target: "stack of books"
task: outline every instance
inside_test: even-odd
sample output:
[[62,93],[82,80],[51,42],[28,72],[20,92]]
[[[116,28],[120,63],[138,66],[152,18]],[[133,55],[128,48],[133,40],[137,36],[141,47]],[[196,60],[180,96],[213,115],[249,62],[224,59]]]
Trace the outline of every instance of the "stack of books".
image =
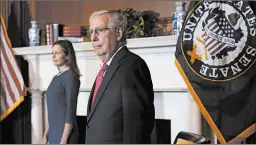
[[58,38],[60,39],[58,40],[66,40],[64,39],[71,41],[73,43],[86,42],[90,41],[88,35],[89,37],[88,32],[88,27],[84,26],[64,26],[63,29],[63,36]]
[[59,31],[60,29],[59,24],[55,24],[49,23],[51,24],[46,24],[46,43],[47,45],[51,45],[56,41],[58,40],[59,35],[60,31]]
[[68,40],[72,42],[73,43],[89,42],[90,40],[88,36],[88,27],[84,26],[73,26],[57,24],[46,24],[46,39],[47,45],[51,45],[58,40]]

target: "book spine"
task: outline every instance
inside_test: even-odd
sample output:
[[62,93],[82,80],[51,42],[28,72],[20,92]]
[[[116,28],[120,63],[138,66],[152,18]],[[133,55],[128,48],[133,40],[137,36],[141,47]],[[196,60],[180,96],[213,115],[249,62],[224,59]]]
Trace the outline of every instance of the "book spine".
[[59,24],[53,24],[53,43],[57,41],[58,41],[59,33]]
[[49,24],[49,29],[50,27],[49,31],[50,29],[49,33],[50,31],[49,36],[50,41],[49,41],[51,46],[52,44],[53,46],[53,24]]
[[50,45],[50,28],[49,24],[46,24],[46,44],[49,45]]
[[73,43],[79,43],[84,42],[84,38],[82,37],[58,37],[58,40],[68,40]]

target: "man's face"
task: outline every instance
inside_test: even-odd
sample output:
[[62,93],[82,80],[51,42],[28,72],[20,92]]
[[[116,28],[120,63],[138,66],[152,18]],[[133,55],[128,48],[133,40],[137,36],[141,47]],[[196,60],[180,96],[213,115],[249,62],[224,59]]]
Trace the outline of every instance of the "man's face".
[[108,25],[109,21],[109,18],[107,14],[103,14],[93,18],[90,22],[90,29],[89,29],[91,36],[91,40],[93,48],[97,56],[99,56],[101,60],[105,63],[109,60],[118,48],[117,47],[117,41],[119,38],[117,34],[116,30],[110,29]]

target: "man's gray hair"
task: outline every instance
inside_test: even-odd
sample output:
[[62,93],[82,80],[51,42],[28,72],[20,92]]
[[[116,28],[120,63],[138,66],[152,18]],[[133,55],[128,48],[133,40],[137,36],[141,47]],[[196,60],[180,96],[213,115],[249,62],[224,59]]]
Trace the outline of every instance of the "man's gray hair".
[[121,28],[121,29],[123,33],[123,35],[120,41],[118,42],[120,43],[119,46],[127,45],[125,44],[127,43],[126,36],[127,20],[126,16],[125,16],[121,14],[116,11],[112,10],[100,10],[102,11],[97,11],[92,13],[89,20],[90,21],[95,17],[99,16],[103,14],[107,14],[109,18],[109,22],[108,26],[112,29],[116,29]]

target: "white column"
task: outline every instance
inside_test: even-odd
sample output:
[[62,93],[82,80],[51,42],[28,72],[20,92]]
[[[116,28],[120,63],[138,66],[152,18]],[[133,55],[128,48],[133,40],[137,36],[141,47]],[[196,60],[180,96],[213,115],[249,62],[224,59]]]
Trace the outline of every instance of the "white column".
[[29,87],[31,90],[31,143],[34,144],[41,144],[43,132],[43,114],[43,105],[42,98],[43,100],[42,92],[37,88],[40,88],[40,83],[41,83],[40,79],[39,64],[39,54],[26,54],[26,53],[22,56],[28,61],[29,67],[29,82],[30,86]]
[[41,144],[43,132],[42,127],[43,129],[42,123],[43,119],[42,114],[42,92],[38,89],[34,89],[32,90],[31,91],[32,95],[31,96],[31,139],[32,139],[31,143],[34,144]]

